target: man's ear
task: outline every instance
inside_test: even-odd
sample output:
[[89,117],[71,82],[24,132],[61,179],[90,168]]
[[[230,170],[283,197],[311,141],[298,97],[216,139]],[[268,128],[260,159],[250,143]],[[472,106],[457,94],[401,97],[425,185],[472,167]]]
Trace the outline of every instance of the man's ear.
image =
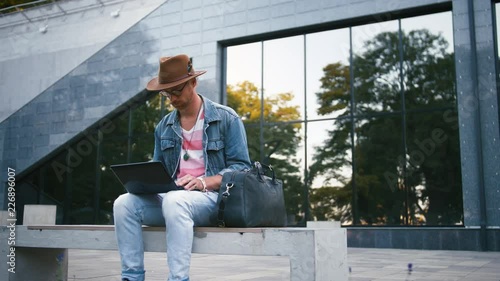
[[192,86],[193,88],[197,86],[197,78],[195,78],[191,80]]

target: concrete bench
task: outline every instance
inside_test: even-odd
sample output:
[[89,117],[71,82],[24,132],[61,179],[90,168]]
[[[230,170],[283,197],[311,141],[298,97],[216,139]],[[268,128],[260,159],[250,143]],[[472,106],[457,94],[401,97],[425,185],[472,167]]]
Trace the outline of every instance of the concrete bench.
[[[303,228],[234,228],[196,227],[192,253],[211,254],[244,255],[269,256],[288,256],[290,260],[290,281],[329,280],[348,281],[346,230],[339,227],[332,227],[326,222],[314,222]],[[15,228],[15,274],[8,271],[10,258],[8,256],[11,252],[7,244],[8,238],[13,236],[8,226],[1,226],[0,231],[1,252],[0,261],[1,266],[0,280],[28,280],[33,281],[44,280],[67,280],[68,254],[68,249],[82,249],[117,250],[117,246],[113,226],[89,225],[22,225]],[[144,226],[143,230],[144,244],[145,251],[158,252],[166,252],[165,227],[150,227]]]

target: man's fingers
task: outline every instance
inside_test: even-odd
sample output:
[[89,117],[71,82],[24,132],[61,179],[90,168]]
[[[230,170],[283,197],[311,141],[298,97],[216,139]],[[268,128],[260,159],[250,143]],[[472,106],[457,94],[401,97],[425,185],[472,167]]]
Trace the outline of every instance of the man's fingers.
[[183,176],[183,177],[179,179],[177,184],[182,186],[186,186],[189,182],[191,182],[194,177],[190,175],[187,175]]
[[[187,190],[194,190],[198,189],[197,185],[198,183],[198,179],[194,177],[191,176],[191,178],[187,179],[185,177],[180,181],[180,185],[184,186],[184,189]],[[185,184],[182,184],[184,180]]]

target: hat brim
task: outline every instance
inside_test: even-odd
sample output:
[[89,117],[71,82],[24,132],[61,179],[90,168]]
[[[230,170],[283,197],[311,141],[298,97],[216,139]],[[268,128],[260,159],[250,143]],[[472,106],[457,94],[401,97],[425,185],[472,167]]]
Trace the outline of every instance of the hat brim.
[[179,80],[172,82],[163,84],[159,84],[158,77],[156,77],[149,81],[146,87],[147,90],[152,91],[157,91],[166,89],[171,88],[184,83],[205,73],[206,73],[205,69],[200,71],[194,71],[194,74],[190,75],[189,76]]

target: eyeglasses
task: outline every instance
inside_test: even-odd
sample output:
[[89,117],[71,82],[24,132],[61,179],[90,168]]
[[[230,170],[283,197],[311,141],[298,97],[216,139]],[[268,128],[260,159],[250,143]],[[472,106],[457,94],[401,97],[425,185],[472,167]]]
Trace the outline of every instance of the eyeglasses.
[[181,89],[177,89],[179,90],[174,90],[168,89],[160,91],[159,93],[164,96],[168,98],[172,98],[170,97],[173,96],[179,97],[181,95],[184,88],[188,82],[185,82]]

